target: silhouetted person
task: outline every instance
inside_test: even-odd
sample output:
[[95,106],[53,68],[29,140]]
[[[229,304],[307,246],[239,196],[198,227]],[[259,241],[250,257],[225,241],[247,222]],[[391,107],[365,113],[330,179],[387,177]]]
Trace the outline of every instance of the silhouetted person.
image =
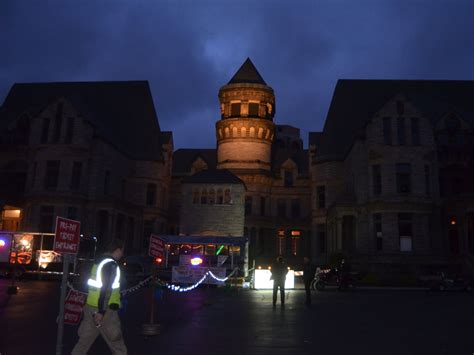
[[286,264],[285,264],[282,256],[278,256],[275,263],[272,266],[272,274],[271,278],[274,282],[273,287],[273,307],[277,306],[276,305],[278,288],[280,288],[281,302],[282,307],[284,307],[285,295],[285,285],[286,275],[288,271]]
[[350,278],[351,266],[344,258],[343,260],[342,258],[339,272],[340,284],[340,285],[344,287],[348,282]]
[[310,260],[308,257],[304,257],[303,274],[303,278],[305,287],[306,295],[306,305],[309,306],[311,305],[311,282],[313,281],[315,274],[315,269]]

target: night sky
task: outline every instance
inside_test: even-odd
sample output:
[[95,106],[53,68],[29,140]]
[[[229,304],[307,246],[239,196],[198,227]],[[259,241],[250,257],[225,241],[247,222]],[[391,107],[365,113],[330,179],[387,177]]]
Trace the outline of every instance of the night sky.
[[227,83],[246,58],[250,57],[265,80],[275,90],[277,103],[276,122],[300,127],[306,143],[308,131],[321,130],[337,79],[474,79],[474,0],[373,0],[278,1],[274,0],[234,1],[219,0],[121,1],[79,0],[43,1],[0,0],[0,103],[15,82],[146,80],[150,83],[161,128],[173,131],[175,147],[215,147],[215,122],[220,116],[217,96],[219,88]]

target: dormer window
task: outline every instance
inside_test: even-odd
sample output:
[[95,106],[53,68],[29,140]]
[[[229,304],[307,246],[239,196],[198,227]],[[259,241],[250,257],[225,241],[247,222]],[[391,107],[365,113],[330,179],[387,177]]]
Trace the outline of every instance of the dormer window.
[[286,170],[284,173],[284,186],[287,187],[293,187],[293,172],[291,171]]

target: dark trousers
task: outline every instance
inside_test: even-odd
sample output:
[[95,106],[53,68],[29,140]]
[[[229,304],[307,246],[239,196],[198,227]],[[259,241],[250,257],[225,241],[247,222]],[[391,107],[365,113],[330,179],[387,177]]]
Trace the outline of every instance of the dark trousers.
[[304,280],[306,295],[306,304],[309,305],[311,304],[311,285],[312,279],[308,280]]
[[273,293],[273,305],[276,305],[277,299],[278,286],[280,288],[281,304],[284,305],[285,299],[285,285],[284,287],[285,282],[283,281],[278,281],[274,280]]

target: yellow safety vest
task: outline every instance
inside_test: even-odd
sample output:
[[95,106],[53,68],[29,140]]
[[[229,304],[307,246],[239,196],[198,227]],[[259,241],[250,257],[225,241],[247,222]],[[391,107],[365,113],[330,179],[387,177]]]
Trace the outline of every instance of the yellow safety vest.
[[[91,274],[88,282],[89,290],[87,299],[86,303],[93,307],[98,307],[98,304],[101,290],[103,286],[101,275],[102,269],[106,264],[112,262],[116,262],[111,258],[105,258],[99,264],[94,264],[91,270]],[[120,269],[117,265],[115,277],[112,286],[112,291],[109,300],[108,305],[117,304],[120,308]]]

